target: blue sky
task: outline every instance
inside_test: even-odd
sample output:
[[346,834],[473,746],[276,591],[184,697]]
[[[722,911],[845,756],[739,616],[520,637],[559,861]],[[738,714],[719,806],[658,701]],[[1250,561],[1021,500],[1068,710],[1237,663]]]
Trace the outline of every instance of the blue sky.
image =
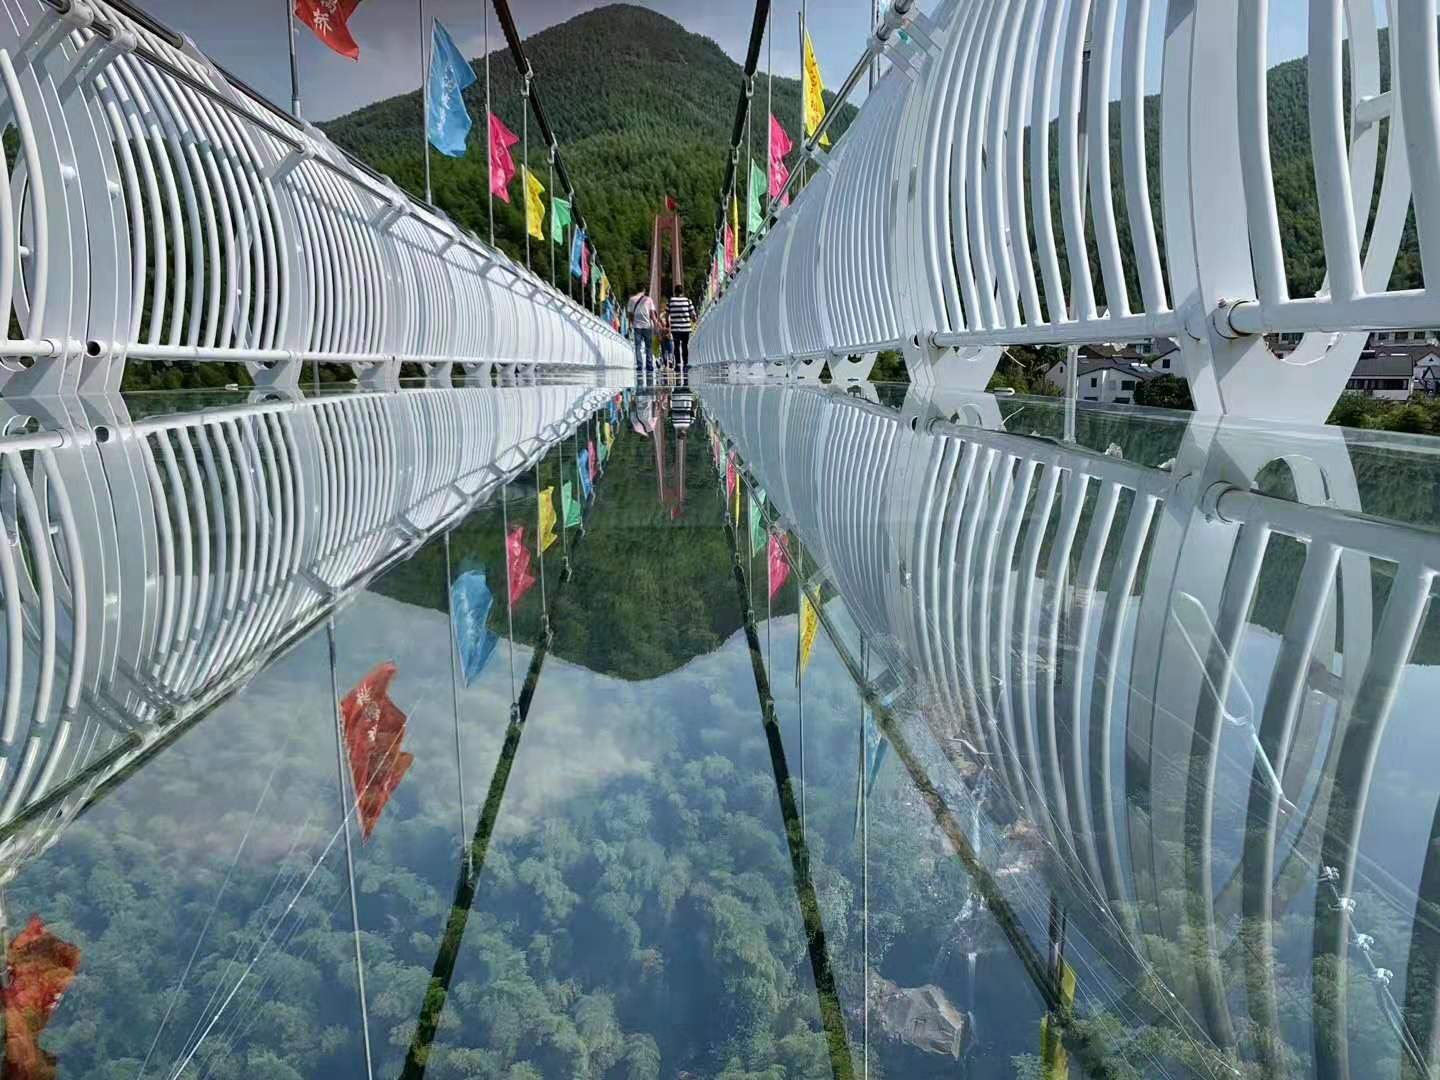
[[[420,0],[363,0],[350,25],[363,50],[358,64],[339,57],[320,45],[303,26],[298,45],[306,117],[325,120],[373,101],[419,88]],[[289,79],[285,32],[289,0],[252,0],[248,3],[223,3],[216,0],[138,0],[139,6],[176,30],[189,34],[215,60],[276,102],[289,104]],[[855,62],[869,28],[870,0],[809,0],[807,20],[827,82],[837,85]],[[747,0],[635,0],[718,42],[733,58],[743,58],[754,6]],[[467,56],[481,56],[484,51],[484,0],[423,0],[424,16],[440,18]],[[1270,55],[1276,61],[1304,54],[1308,0],[1272,0]],[[518,0],[512,4],[521,34],[526,36],[604,4],[604,0]],[[775,70],[793,76],[799,73],[798,20],[800,0],[775,0],[773,11]],[[491,50],[504,44],[492,12],[490,16]],[[937,0],[922,0],[923,8],[933,8]],[[1384,0],[1374,0],[1382,11]]]

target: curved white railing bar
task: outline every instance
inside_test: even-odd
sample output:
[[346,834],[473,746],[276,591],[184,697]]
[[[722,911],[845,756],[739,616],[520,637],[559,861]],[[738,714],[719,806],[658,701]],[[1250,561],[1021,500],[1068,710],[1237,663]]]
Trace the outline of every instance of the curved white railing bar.
[[609,389],[557,386],[411,390],[248,405],[130,423],[119,422],[0,438],[0,586],[4,591],[4,701],[0,727],[0,830],[25,815],[25,828],[0,841],[0,867],[13,867],[75,814],[95,787],[176,728],[239,687],[328,611],[490,498],[614,397]]
[[[1311,295],[1291,295],[1271,161],[1267,87],[1267,0],[1013,0],[943,0],[929,18],[903,0],[891,4],[885,25],[898,28],[869,44],[892,65],[831,152],[808,148],[812,178],[703,315],[692,349],[701,367],[781,363],[796,375],[818,375],[821,364],[885,349],[902,349],[912,380],[983,390],[1004,346],[1176,339],[1199,412],[1322,420],[1345,385],[1370,329],[1440,325],[1440,292],[1423,270],[1420,288],[1391,287],[1408,215],[1413,211],[1422,261],[1440,261],[1440,67],[1434,4],[1389,2],[1389,27],[1380,30],[1372,0],[1310,0],[1307,113],[1327,277]],[[1273,354],[1264,335],[1303,332],[1301,346],[1283,357]],[[1146,73],[1160,70],[1159,92],[1146,96]],[[1395,63],[1382,67],[1382,34]]]
[[0,342],[0,390],[9,395],[117,389],[127,360],[244,362],[258,384],[294,384],[305,361],[350,364],[367,384],[392,384],[402,363],[421,364],[436,383],[446,385],[454,362],[480,378],[495,364],[594,368],[630,366],[628,346],[607,324],[476,237],[345,154],[317,129],[291,120],[228,79],[193,45],[100,0],[0,0],[0,120],[17,129],[21,152],[8,168],[0,236],[0,310],[8,318],[12,307],[25,336]]
[[[897,684],[970,777],[980,776],[1043,836],[1051,878],[1093,933],[1126,942],[1124,950],[1096,961],[1157,975],[1215,1047],[1279,1068],[1287,1036],[1319,1076],[1344,1076],[1359,1019],[1346,1020],[1347,982],[1379,995],[1407,1067],[1424,1076],[1440,1064],[1434,1047],[1440,941],[1431,916],[1440,866],[1432,819],[1440,789],[1433,782],[1396,799],[1377,760],[1431,727],[1425,678],[1411,661],[1430,611],[1440,562],[1440,530],[1376,516],[1357,485],[1352,448],[1335,428],[1271,429],[1187,418],[1127,424],[1123,437],[1151,428],[1138,453],[1171,460],[1127,460],[1118,445],[1095,449],[1023,433],[1061,426],[1059,408],[1013,398],[1008,432],[994,397],[957,393],[942,405],[913,395],[903,414],[830,390],[742,384],[703,386],[703,404],[869,642],[895,666]],[[1395,937],[1384,954],[1363,931],[1398,913],[1413,920],[1404,995],[1384,984],[1407,959]],[[1375,448],[1391,465],[1434,470],[1435,448],[1395,439]],[[1312,1001],[1313,1029],[1295,1022],[1297,984]],[[1263,565],[1268,564],[1267,627],[1255,615]],[[1288,944],[1278,971],[1275,925],[1285,919]],[[1395,709],[1401,677],[1410,679],[1409,708]],[[1295,918],[1312,928],[1296,956]],[[1294,498],[1263,494],[1283,477]]]

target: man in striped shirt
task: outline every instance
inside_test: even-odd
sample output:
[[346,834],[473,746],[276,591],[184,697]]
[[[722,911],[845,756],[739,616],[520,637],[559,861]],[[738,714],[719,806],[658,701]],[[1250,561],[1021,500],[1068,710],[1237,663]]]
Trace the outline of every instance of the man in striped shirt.
[[689,298],[685,296],[682,285],[677,283],[673,294],[668,303],[667,314],[669,328],[674,342],[676,361],[682,374],[688,374],[689,355],[688,347],[695,320],[695,309]]

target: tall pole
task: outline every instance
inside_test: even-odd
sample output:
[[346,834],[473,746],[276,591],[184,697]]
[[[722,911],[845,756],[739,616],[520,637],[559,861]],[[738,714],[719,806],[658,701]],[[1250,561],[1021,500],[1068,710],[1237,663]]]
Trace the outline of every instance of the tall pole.
[[425,38],[424,0],[417,0],[418,28],[422,89],[423,112],[422,119],[422,138],[424,142],[425,186],[425,202],[433,206],[433,194],[432,190],[430,144],[428,129],[429,121],[429,68],[430,50]]
[[[879,57],[875,54],[870,61],[868,77],[868,90],[873,92],[878,76]],[[870,0],[870,34],[873,34],[880,20],[879,0]]]
[[491,247],[495,247],[495,230],[493,178],[490,174],[493,169],[493,156],[491,152],[490,129],[492,111],[491,98],[490,48],[489,33],[489,3],[482,2],[485,85],[485,120],[487,167],[487,189],[489,224],[489,239]]
[[[525,250],[527,271],[531,271],[531,238],[529,226],[529,192],[530,166],[528,154],[528,130],[530,78],[528,73],[523,78],[522,89],[522,161],[524,169],[522,198],[525,206]],[[488,133],[488,116],[487,118],[487,135]]]
[[289,56],[291,91],[291,108],[292,114],[297,120],[301,118],[301,100],[299,88],[295,18],[292,4],[292,0],[284,0],[286,8],[286,21]]
[[[554,173],[555,149],[553,145],[549,148],[548,159],[548,177],[549,183],[547,189],[551,196],[551,214],[550,231],[547,236],[550,258],[550,277],[552,288],[555,288],[556,274],[555,245],[553,236],[554,218]],[[546,230],[542,227],[542,234]]]
[[767,12],[766,24],[767,50],[767,95],[766,102],[767,106],[765,122],[767,145],[766,173],[767,179],[767,215],[773,212],[772,199],[769,192],[770,176],[774,153],[773,130],[773,10]]
[[805,185],[805,155],[803,149],[808,138],[807,123],[807,99],[809,75],[806,52],[806,2],[802,0],[798,19],[799,27],[799,44],[802,69],[799,132],[801,136],[800,144],[802,151],[797,162],[797,169],[800,174],[800,181],[796,188],[797,192]]

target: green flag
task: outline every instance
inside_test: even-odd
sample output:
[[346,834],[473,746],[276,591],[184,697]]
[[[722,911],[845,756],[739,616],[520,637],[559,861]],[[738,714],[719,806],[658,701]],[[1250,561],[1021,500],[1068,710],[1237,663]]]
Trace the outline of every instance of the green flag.
[[572,204],[567,200],[551,197],[551,239],[553,243],[566,243],[566,229],[572,224]]
[[581,525],[583,518],[582,506],[572,496],[572,486],[570,482],[563,482],[562,487],[562,499],[564,510],[564,527],[575,527]]
[[761,204],[762,193],[767,190],[767,179],[765,173],[751,160],[750,171],[746,229],[748,237],[765,231],[765,218]]
[[766,543],[766,533],[762,511],[762,503],[755,497],[753,488],[748,500],[749,527],[750,535],[751,558],[753,559],[756,553],[765,549]]

